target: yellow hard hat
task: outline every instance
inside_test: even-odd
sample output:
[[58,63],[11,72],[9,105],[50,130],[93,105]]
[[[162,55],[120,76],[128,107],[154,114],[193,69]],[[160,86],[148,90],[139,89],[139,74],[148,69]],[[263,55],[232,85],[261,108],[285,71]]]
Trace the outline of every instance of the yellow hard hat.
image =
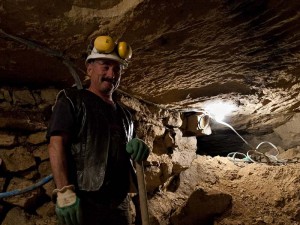
[[126,68],[132,56],[132,49],[130,45],[125,42],[121,42],[115,43],[111,37],[109,36],[98,36],[92,43],[90,47],[89,54],[86,59],[86,63],[87,63],[92,59],[108,59],[116,61],[120,63]]

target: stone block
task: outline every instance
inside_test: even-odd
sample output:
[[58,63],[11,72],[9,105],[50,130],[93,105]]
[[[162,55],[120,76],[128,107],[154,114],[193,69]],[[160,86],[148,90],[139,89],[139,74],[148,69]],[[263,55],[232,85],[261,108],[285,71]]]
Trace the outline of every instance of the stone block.
[[26,148],[21,147],[17,147],[17,148],[10,150],[1,150],[0,153],[0,158],[2,158],[5,169],[10,172],[14,172],[23,171],[33,167],[37,165],[33,156],[33,155],[28,152]]
[[[37,206],[38,200],[42,193],[40,187],[37,188],[22,194],[4,198],[4,201],[11,204],[24,208],[32,210]],[[21,190],[25,188],[27,188],[33,185],[34,183],[32,181],[20,178],[15,177],[10,181],[8,186],[7,191],[8,192],[15,190]]]
[[33,152],[34,157],[39,158],[41,162],[42,161],[49,159],[48,147],[47,144],[43,144],[45,145],[42,145],[35,149]]
[[15,135],[5,134],[0,134],[0,146],[3,147],[9,147],[14,145],[15,143],[15,139],[16,139]]
[[41,176],[44,177],[50,175],[52,172],[51,168],[50,161],[45,161],[43,162],[39,165],[38,170]]
[[183,137],[181,130],[177,128],[174,128],[175,134],[175,144],[178,148],[179,151],[191,151],[196,152],[197,148],[197,141],[196,137]]
[[55,102],[57,93],[60,92],[56,89],[45,89],[41,90],[41,98],[44,103],[49,105],[53,105]]
[[46,131],[42,131],[42,132],[35,133],[30,135],[29,136],[27,140],[28,143],[33,144],[41,144],[46,142]]
[[12,102],[12,99],[8,90],[1,88],[0,91],[2,95],[4,100],[7,102]]
[[170,113],[168,117],[165,118],[163,122],[165,126],[172,127],[176,127],[178,128],[182,126],[182,122],[183,122],[181,118],[181,114],[178,112],[173,112],[175,113]]
[[4,225],[35,225],[35,222],[29,218],[28,217],[21,208],[17,207],[15,207],[10,210],[9,211],[4,219],[2,223]]
[[23,106],[28,105],[32,105],[32,106],[36,104],[35,100],[33,96],[29,90],[15,90],[13,93],[13,103],[16,105],[21,105]]

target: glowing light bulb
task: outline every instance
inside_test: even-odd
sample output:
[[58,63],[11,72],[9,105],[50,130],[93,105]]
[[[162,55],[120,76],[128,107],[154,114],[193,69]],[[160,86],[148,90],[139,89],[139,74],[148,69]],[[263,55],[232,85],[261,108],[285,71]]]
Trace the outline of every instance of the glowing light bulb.
[[226,115],[228,115],[233,111],[237,108],[236,107],[233,103],[229,102],[225,102],[218,101],[214,102],[211,102],[206,104],[204,108],[208,113],[214,119],[217,121],[223,121]]

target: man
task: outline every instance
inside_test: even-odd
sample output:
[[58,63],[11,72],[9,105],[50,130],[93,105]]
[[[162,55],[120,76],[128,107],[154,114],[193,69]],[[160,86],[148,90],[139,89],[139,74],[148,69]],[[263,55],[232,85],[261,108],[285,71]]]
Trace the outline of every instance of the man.
[[88,89],[79,90],[72,88],[62,90],[58,95],[53,111],[48,130],[48,137],[50,141],[48,149],[56,188],[53,192],[56,199],[56,213],[61,224],[74,225],[80,224],[89,225],[126,225],[131,224],[129,213],[129,201],[128,197],[130,178],[135,178],[130,158],[136,161],[145,160],[149,154],[149,149],[143,141],[137,138],[133,138],[133,123],[129,112],[113,99],[113,93],[119,85],[123,69],[127,67],[131,54],[131,47],[124,42],[115,44],[109,36],[99,36],[95,40],[86,61],[87,73],[90,83]]

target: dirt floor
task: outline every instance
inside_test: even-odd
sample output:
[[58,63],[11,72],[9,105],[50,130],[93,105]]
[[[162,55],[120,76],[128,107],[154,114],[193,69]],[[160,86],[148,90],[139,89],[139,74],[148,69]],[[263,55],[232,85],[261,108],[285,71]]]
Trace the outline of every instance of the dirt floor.
[[300,149],[296,147],[280,154],[277,158],[289,159],[286,164],[249,163],[235,163],[225,157],[200,157],[196,160],[205,167],[209,167],[209,172],[217,176],[218,180],[211,188],[217,191],[228,194],[232,196],[232,205],[230,209],[219,218],[215,219],[214,225],[263,225],[267,224],[290,225],[300,225],[300,219]]

